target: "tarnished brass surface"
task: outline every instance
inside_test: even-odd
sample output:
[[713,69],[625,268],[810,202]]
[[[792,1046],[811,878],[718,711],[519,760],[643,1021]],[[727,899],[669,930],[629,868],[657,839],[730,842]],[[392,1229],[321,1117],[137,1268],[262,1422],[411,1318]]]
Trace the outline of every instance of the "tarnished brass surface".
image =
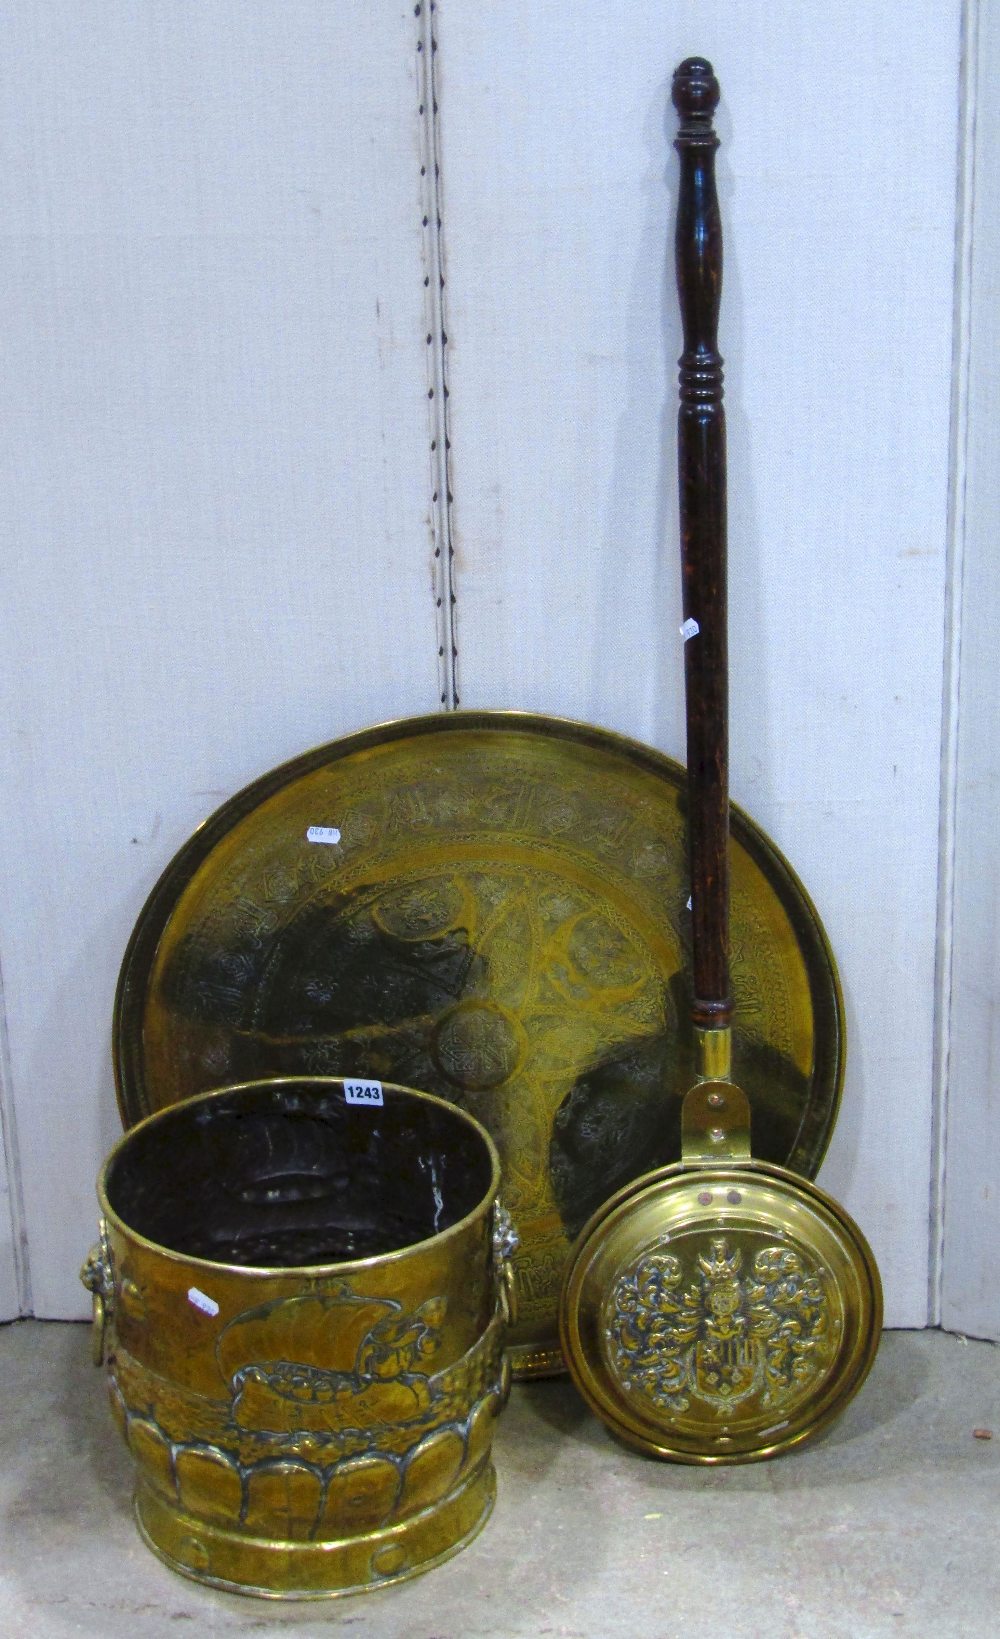
[[[194,1533],[183,1513],[167,1504],[156,1490],[140,1481],[135,1498],[135,1516],[143,1541],[172,1569],[221,1590],[273,1599],[314,1599],[369,1591],[420,1574],[449,1559],[478,1535],[492,1512],[497,1487],[493,1464],[487,1461],[467,1474],[443,1502],[413,1519],[359,1536],[292,1544],[263,1537],[246,1538],[199,1520]],[[289,1560],[293,1579],[289,1582]]]
[[[521,1241],[516,1263],[520,1318],[512,1336],[515,1366],[523,1375],[561,1369],[557,1327],[559,1288],[571,1240],[606,1196],[651,1167],[677,1159],[680,1101],[696,1074],[696,1048],[690,1023],[684,770],[673,761],[623,737],[575,724],[517,713],[456,713],[389,724],[318,749],[267,775],[223,806],[181,849],[149,897],[125,957],[116,1005],[114,1062],[125,1124],[205,1088],[250,1075],[312,1073],[390,1077],[454,1100],[489,1127],[501,1152],[505,1192]],[[834,962],[814,908],[791,869],[753,822],[732,811],[732,966],[736,1008],[732,1072],[754,1097],[756,1153],[808,1176],[818,1170],[835,1117],[844,1065],[842,1007]],[[340,833],[336,843],[306,840],[313,825]]]
[[585,1228],[568,1267],[561,1314],[563,1348],[575,1381],[590,1405],[620,1436],[646,1453],[684,1462],[710,1464],[756,1460],[781,1453],[824,1429],[860,1387],[874,1360],[882,1324],[881,1284],[872,1253],[853,1219],[823,1191],[783,1169],[749,1159],[749,1111],[743,1091],[731,1084],[706,1082],[691,1088],[684,1105],[684,1161],[637,1180],[603,1207]]
[[112,1411],[138,1466],[137,1515],[142,1533],[166,1563],[204,1582],[270,1597],[318,1597],[368,1589],[418,1573],[458,1550],[486,1521],[494,1496],[491,1432],[510,1385],[504,1353],[510,1225],[498,1204],[499,1160],[484,1129],[438,1099],[385,1084],[383,1108],[347,1107],[341,1080],[312,1078],[252,1084],[202,1096],[140,1123],[111,1153],[98,1183],[103,1233],[82,1274],[95,1297],[95,1329],[106,1364]]

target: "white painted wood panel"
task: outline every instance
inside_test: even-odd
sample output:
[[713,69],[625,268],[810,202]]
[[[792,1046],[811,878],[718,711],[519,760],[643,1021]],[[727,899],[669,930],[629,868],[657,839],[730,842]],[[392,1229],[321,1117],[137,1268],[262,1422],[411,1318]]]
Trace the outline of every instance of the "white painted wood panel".
[[1000,1340],[1000,1291],[996,1271],[996,1250],[1000,1242],[1000,772],[1000,671],[997,664],[997,635],[1000,630],[1000,498],[997,491],[997,428],[1000,423],[1000,163],[1000,20],[995,7],[973,5],[969,94],[975,103],[967,125],[974,138],[967,157],[966,184],[972,190],[968,274],[967,438],[960,452],[960,523],[965,524],[962,560],[960,666],[954,840],[954,888],[950,993],[948,1101],[946,1114],[941,1319],[947,1328]]
[[27,1292],[20,1278],[24,1252],[19,1231],[21,1219],[20,1174],[16,1161],[16,1127],[10,1086],[9,1053],[3,1006],[3,984],[0,976],[0,1323],[16,1319],[26,1307]]
[[17,1318],[20,1313],[20,1298],[18,1288],[13,1222],[11,1206],[11,1190],[3,1131],[0,1127],[0,1323]]
[[867,1228],[883,1268],[891,1324],[923,1325],[927,1312],[937,837],[946,554],[960,0],[911,0],[889,7],[660,4],[554,6],[515,0],[502,8],[451,0],[438,9],[459,689],[463,705],[518,705],[599,720],[682,754],[674,470],[675,360],[680,349],[671,253],[675,169],[669,76],[684,55],[709,55],[722,79],[720,182],[727,246],[722,328],[730,438],[733,791],[785,850],[817,901],[841,965],[848,1009],[849,1065],[842,1113],[823,1179]]
[[440,697],[432,552],[417,38],[413,4],[369,6],[362,0],[100,0],[7,7],[0,24],[4,88],[0,103],[0,276],[3,286],[0,476],[5,588],[0,677],[7,730],[1,753],[0,934],[36,1313],[49,1316],[86,1312],[76,1270],[93,1234],[96,1166],[117,1133],[109,1048],[111,1004],[119,957],[147,890],[196,823],[249,778],[309,745],[386,716],[433,708]]

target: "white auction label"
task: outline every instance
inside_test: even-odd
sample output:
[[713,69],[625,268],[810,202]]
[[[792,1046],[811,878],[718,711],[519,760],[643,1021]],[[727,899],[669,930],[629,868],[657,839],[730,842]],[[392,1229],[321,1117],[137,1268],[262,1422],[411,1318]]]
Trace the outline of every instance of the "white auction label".
[[192,1287],[187,1292],[188,1301],[196,1308],[207,1315],[214,1317],[219,1313],[219,1304],[196,1287]]
[[680,627],[679,630],[685,642],[697,635],[700,631],[700,627],[698,622],[692,617],[688,617]]
[[319,843],[331,845],[337,844],[341,839],[341,831],[334,827],[312,825],[307,830],[306,834],[307,840],[313,843]]
[[381,1081],[370,1081],[344,1080],[344,1087],[345,1101],[349,1104],[374,1106],[382,1106],[384,1102]]

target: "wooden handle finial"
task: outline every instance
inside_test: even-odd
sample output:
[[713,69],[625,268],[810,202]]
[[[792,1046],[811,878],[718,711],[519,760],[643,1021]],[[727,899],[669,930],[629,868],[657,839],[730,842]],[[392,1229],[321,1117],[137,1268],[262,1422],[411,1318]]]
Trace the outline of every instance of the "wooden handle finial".
[[680,140],[695,133],[686,129],[693,124],[696,130],[706,128],[713,146],[718,146],[718,139],[711,127],[712,116],[720,98],[720,88],[711,64],[705,59],[693,56],[681,63],[673,75],[672,100],[682,122]]
[[673,101],[681,120],[675,144],[681,160],[676,229],[676,266],[684,342],[681,359],[678,428],[679,502],[685,620],[696,623],[685,643],[685,666],[690,857],[693,924],[694,1024],[705,1029],[730,1024],[728,817],[728,676],[726,580],[726,461],[722,358],[718,352],[717,335],[722,276],[722,233],[715,179],[715,151],[719,142],[711,121],[721,93],[710,63],[691,57],[674,74]]

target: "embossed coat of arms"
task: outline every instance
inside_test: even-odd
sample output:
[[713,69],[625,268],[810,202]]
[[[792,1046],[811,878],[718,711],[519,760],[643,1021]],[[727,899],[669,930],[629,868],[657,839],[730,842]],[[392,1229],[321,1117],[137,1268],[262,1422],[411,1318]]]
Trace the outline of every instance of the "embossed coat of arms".
[[763,1410],[788,1411],[828,1367],[833,1347],[830,1328],[828,1282],[820,1268],[807,1268],[799,1253],[781,1245],[760,1246],[746,1270],[743,1247],[731,1247],[725,1236],[693,1237],[692,1243],[675,1251],[657,1245],[619,1275],[604,1306],[606,1340],[617,1377],[626,1389],[647,1397],[655,1406],[681,1413],[720,1415],[757,1394]]

